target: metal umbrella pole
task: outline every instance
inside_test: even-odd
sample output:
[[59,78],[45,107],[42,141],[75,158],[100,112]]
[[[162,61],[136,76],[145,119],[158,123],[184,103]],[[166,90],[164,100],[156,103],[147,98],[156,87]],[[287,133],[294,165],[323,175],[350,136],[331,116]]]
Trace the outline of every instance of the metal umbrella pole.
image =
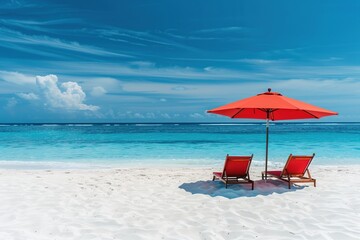
[[266,152],[265,167],[265,182],[267,179],[267,175],[268,159],[268,150],[269,134],[269,113],[270,113],[268,109],[267,112],[266,127]]

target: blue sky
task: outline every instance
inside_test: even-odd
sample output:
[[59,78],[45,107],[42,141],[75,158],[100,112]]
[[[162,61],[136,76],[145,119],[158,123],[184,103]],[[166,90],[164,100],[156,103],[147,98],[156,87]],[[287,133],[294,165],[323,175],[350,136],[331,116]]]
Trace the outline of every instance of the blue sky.
[[290,1],[286,0],[266,1],[215,0],[179,1],[111,0],[93,1],[24,1],[20,0],[0,1],[0,122],[166,122],[229,121],[224,117],[204,113],[209,109],[265,91],[269,87],[288,96],[339,112],[340,116],[325,118],[322,121],[360,121],[360,1],[354,1]]

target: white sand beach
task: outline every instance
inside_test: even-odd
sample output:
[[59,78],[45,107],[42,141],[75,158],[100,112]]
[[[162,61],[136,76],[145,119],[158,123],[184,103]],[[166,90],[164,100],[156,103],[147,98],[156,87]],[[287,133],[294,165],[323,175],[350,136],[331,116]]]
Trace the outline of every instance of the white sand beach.
[[261,180],[260,173],[262,169],[255,167],[251,167],[251,178],[256,181],[254,192],[247,185],[232,185],[227,190],[221,182],[211,182],[211,171],[221,169],[201,168],[128,168],[80,170],[0,170],[0,240],[58,240],[73,239],[80,240],[102,239],[221,239],[359,239],[360,233],[360,166],[313,166],[311,170],[313,177],[317,179],[317,187],[309,186],[297,186],[289,190],[285,183],[275,180],[270,180],[266,183]]

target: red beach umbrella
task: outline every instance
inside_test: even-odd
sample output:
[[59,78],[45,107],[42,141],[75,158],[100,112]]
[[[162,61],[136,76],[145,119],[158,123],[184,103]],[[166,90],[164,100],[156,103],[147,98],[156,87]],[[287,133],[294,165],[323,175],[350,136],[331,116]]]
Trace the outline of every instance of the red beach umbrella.
[[338,115],[338,113],[321,108],[307,103],[283,96],[282,94],[276,92],[272,92],[269,87],[268,92],[260,93],[255,96],[247,98],[218,107],[206,112],[227,116],[231,118],[260,119],[266,119],[266,148],[265,171],[265,179],[267,179],[268,151],[269,121],[284,120],[307,119],[313,118],[317,119],[328,116],[334,115]]

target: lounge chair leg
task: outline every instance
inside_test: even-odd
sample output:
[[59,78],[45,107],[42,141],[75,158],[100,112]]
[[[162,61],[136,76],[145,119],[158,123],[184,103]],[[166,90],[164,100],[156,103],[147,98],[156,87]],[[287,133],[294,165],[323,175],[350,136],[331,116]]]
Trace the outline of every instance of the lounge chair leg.
[[216,180],[215,179],[215,176],[214,175],[212,181]]
[[288,174],[286,169],[285,168],[286,175],[287,174],[288,188],[289,189],[291,189],[291,182],[289,174]]
[[316,180],[314,178],[314,187],[316,187]]
[[254,182],[252,182],[252,190],[254,190]]
[[264,174],[262,172],[262,180],[264,180]]

